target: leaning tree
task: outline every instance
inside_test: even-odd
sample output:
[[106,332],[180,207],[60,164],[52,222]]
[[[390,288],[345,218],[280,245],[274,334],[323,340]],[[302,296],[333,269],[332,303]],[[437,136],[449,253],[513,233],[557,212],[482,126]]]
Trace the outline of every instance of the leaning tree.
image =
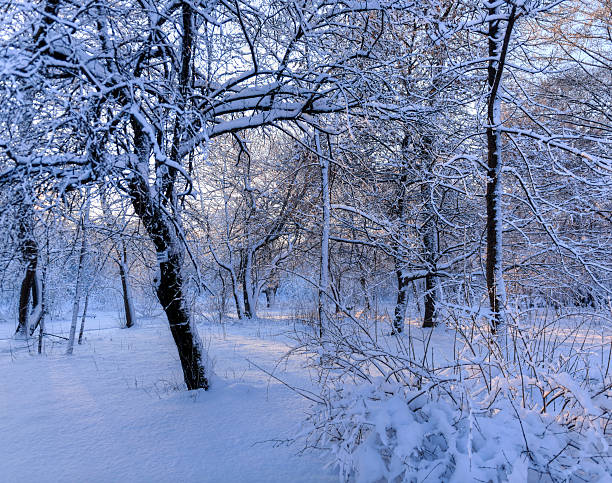
[[[5,16],[0,51],[2,67],[3,101],[27,94],[31,100],[20,107],[33,110],[38,133],[35,143],[25,145],[14,132],[11,118],[3,119],[2,182],[35,179],[40,190],[60,196],[68,190],[81,189],[91,183],[102,184],[127,198],[154,245],[159,267],[157,295],[167,317],[180,359],[188,389],[207,388],[209,383],[204,353],[185,298],[184,261],[190,250],[182,227],[182,199],[197,195],[193,189],[194,165],[205,160],[210,146],[218,137],[231,136],[239,140],[244,130],[270,126],[287,131],[317,127],[322,115],[379,106],[355,95],[368,74],[355,68],[355,59],[369,55],[363,47],[377,38],[376,22],[367,23],[369,17],[384,16],[389,8],[411,8],[411,2],[294,2],[115,1],[82,5],[60,0],[47,0],[41,7],[27,2],[2,1]],[[359,30],[354,28],[356,18],[362,19]]]

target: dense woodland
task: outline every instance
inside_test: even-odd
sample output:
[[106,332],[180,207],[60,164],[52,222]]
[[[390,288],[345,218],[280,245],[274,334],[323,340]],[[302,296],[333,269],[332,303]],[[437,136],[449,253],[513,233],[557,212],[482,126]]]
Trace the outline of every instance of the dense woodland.
[[[544,415],[556,399],[554,419],[573,442],[593,431],[609,442],[612,381],[608,337],[595,352],[601,373],[589,376],[589,357],[578,363],[563,344],[546,346],[547,326],[585,313],[601,327],[610,327],[612,286],[612,6],[608,0],[263,0],[115,0],[100,2],[0,0],[0,299],[19,337],[32,338],[44,354],[46,320],[70,304],[71,324],[66,347],[69,355],[82,340],[89,305],[117,299],[128,331],[144,314],[163,313],[168,320],[188,390],[211,388],[208,359],[196,327],[201,323],[249,322],[275,308],[304,325],[295,350],[330,377],[321,397],[327,408],[316,414],[306,445],[337,444],[342,478],[365,475],[354,450],[361,442],[347,410],[366,393],[336,390],[349,379],[409,402],[424,394],[437,404],[448,395],[459,410],[479,404],[521,420],[517,407]],[[568,444],[560,451],[567,459],[525,448],[531,467],[561,481],[580,466],[586,479],[609,476],[611,457],[577,456],[582,443]],[[404,329],[416,320],[421,327],[451,331],[471,355],[452,349],[456,365],[449,369],[414,353]],[[388,474],[424,477],[404,459],[403,471],[386,462]],[[449,480],[456,461],[436,469],[437,479]],[[462,372],[475,386],[458,390],[453,378]],[[380,444],[395,452],[388,429]],[[559,374],[571,373],[577,384],[562,383]],[[374,373],[396,388],[381,390]],[[478,400],[476,386],[489,396]]]

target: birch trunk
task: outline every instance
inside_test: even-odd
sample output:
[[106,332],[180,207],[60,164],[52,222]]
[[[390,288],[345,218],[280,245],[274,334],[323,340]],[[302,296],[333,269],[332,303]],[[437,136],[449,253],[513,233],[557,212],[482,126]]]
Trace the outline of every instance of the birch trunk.
[[66,353],[68,355],[72,355],[74,346],[80,300],[82,293],[83,278],[82,274],[84,266],[87,248],[87,228],[89,216],[89,198],[85,202],[84,211],[81,218],[81,246],[79,256],[79,260],[77,268],[75,288],[75,295],[73,304],[71,325]]

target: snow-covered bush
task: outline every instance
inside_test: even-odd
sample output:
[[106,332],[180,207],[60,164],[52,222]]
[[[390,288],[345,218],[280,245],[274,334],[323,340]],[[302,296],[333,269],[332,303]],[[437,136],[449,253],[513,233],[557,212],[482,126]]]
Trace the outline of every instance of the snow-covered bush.
[[[536,328],[509,326],[506,337],[494,337],[458,326],[454,330],[436,329],[434,335],[419,329],[404,337],[373,337],[364,322],[353,320],[335,323],[326,333],[323,340],[312,340],[305,346],[313,358],[313,365],[324,365],[322,403],[314,406],[303,434],[305,445],[328,450],[344,481],[366,482],[477,481],[525,481],[545,475],[553,481],[607,481],[612,473],[612,454],[610,446],[610,420],[612,412],[612,378],[605,372],[597,373],[594,356],[604,355],[580,341],[575,333],[573,342],[565,333],[562,341],[549,337],[545,344],[545,333]],[[428,356],[434,344],[439,352],[436,366]]]
[[435,397],[428,392],[383,382],[342,388],[330,393],[325,405],[320,406],[310,417],[309,422],[315,430],[308,435],[316,438],[316,445],[330,450],[344,480],[361,482],[480,481],[527,481],[527,471],[549,474],[554,481],[569,481],[574,474],[588,481],[603,480],[612,471],[608,447],[602,433],[593,425],[578,431],[572,431],[553,416],[515,406],[516,400],[501,398],[493,409],[468,400],[467,394],[449,394],[445,398],[438,390]]

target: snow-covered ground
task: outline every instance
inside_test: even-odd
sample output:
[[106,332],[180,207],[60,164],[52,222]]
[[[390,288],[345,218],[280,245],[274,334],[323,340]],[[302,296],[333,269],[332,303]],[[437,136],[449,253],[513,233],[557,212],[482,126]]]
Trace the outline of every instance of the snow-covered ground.
[[[610,402],[609,386],[594,396],[583,387],[582,365],[593,382],[609,378],[612,331],[607,319],[571,314],[550,319],[537,312],[525,318],[518,356],[524,370],[537,371],[537,377],[517,379],[513,355],[507,359],[508,376],[494,377],[486,340],[469,334],[474,325],[460,326],[460,335],[452,328],[421,329],[418,319],[411,318],[402,337],[390,336],[388,320],[371,326],[369,343],[357,329],[335,335],[328,329],[331,353],[310,353],[311,368],[330,355],[367,373],[369,365],[380,358],[392,373],[395,365],[426,369],[445,376],[430,387],[449,385],[460,358],[469,377],[471,365],[485,368],[482,375],[491,390],[478,392],[478,370],[473,382],[461,379],[451,388],[458,401],[471,397],[468,417],[448,400],[432,397],[429,405],[417,410],[405,401],[424,401],[410,384],[379,384],[381,377],[326,393],[328,403],[317,408],[282,383],[320,393],[303,356],[283,357],[303,335],[310,333],[281,311],[265,311],[265,319],[239,324],[202,323],[197,326],[208,348],[215,374],[211,391],[186,392],[179,362],[167,324],[163,318],[141,318],[137,327],[121,330],[118,312],[96,312],[89,318],[85,341],[72,356],[65,356],[69,320],[52,320],[45,331],[58,337],[45,337],[45,354],[37,355],[34,339],[27,341],[13,339],[14,324],[0,320],[0,482],[119,482],[323,482],[349,476],[357,481],[394,481],[398,475],[423,481],[437,480],[458,482],[475,481],[476,476],[501,474],[516,481],[545,482],[548,475],[534,462],[556,455],[567,438],[576,436],[547,430],[561,406],[580,418],[590,412],[604,418]],[[610,460],[611,429],[606,423],[604,439],[590,449],[598,465]],[[540,417],[537,388],[552,394],[546,415]],[[569,468],[567,473],[588,481],[599,469]],[[308,444],[325,445],[332,453],[299,452]],[[520,455],[525,437],[535,454],[532,462]],[[344,434],[344,439],[318,440],[324,426],[328,435]],[[475,411],[476,405],[491,400],[492,411]],[[516,423],[520,420],[529,421],[527,435]],[[325,467],[330,461],[340,465],[341,472]],[[517,398],[513,407],[500,393]],[[516,458],[510,467],[504,463],[514,451]],[[601,472],[593,481],[607,481]],[[511,353],[516,344],[505,344]]]
[[[46,353],[42,357],[25,347],[25,342],[12,340],[13,324],[0,322],[0,481],[5,482],[159,482],[314,482],[337,481],[337,477],[317,452],[298,455],[300,448],[282,443],[294,437],[310,403],[254,365],[276,374],[289,383],[305,388],[312,387],[309,373],[296,358],[276,365],[289,348],[286,334],[292,327],[280,322],[256,322],[251,325],[228,326],[225,335],[219,326],[199,325],[200,333],[209,345],[216,375],[212,391],[187,392],[183,389],[179,362],[167,325],[162,319],[145,320],[133,329],[119,329],[116,313],[98,313],[89,323],[84,344],[76,347],[73,357],[64,356],[65,340],[51,337],[46,338]],[[66,336],[67,321],[57,321],[47,327],[49,333]]]
[[439,481],[457,483],[484,481],[541,482],[612,482],[612,385],[610,359],[612,352],[612,329],[608,315],[568,308],[558,315],[542,309],[513,315],[513,323],[497,335],[490,334],[486,320],[449,315],[448,324],[432,329],[420,329],[418,320],[411,320],[400,337],[389,335],[388,324],[379,332],[370,322],[339,320],[328,328],[322,339],[312,340],[313,366],[322,359],[330,369],[324,376],[329,392],[325,394],[326,404],[313,408],[311,439],[321,446],[329,448],[345,479],[359,483]]

